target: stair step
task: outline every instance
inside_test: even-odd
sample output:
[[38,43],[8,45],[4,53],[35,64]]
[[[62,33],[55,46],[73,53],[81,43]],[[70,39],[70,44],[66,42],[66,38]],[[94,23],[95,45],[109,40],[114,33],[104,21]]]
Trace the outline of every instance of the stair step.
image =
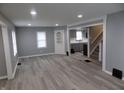
[[95,51],[94,51],[93,54],[97,54],[98,56],[99,52]]
[[91,56],[92,59],[98,60],[99,58],[99,47],[97,47],[94,51]]
[[99,48],[98,50],[94,50],[97,52],[99,52]]
[[99,51],[99,47],[98,46],[95,50],[95,51]]
[[90,56],[93,57],[98,58],[98,55],[94,55]]
[[99,60],[99,58],[97,57],[91,57],[92,59]]

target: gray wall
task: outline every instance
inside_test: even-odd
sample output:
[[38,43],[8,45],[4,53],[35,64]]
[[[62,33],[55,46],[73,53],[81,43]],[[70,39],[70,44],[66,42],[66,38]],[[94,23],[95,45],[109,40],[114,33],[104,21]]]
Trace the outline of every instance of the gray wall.
[[[15,28],[13,24],[13,23],[10,22],[5,16],[0,13],[0,21],[2,21],[5,25],[6,23],[9,35],[8,38],[9,36],[10,49],[11,58],[12,66],[12,70],[14,71],[15,66],[17,62],[17,56],[14,57],[13,52],[12,37],[11,39],[12,35],[11,37],[12,34],[11,34],[14,29],[15,31]],[[6,67],[2,67],[1,69],[0,67],[0,71],[3,72],[3,69],[4,71]],[[7,76],[7,73],[6,74]]]
[[[16,36],[17,34],[17,39],[18,55],[21,56],[25,56],[34,55],[41,54],[54,53],[54,32],[53,34],[54,28],[52,27],[17,27],[16,30],[17,32]],[[47,43],[47,47],[45,48],[37,48],[37,38],[36,36],[38,31],[45,31],[46,33]]]
[[70,38],[76,38],[76,30],[71,30],[69,31],[70,35]]
[[[18,50],[18,54],[21,58],[21,56],[25,56],[36,55],[41,54],[54,53],[54,41],[55,43],[54,38],[54,31],[57,30],[65,30],[65,32],[67,31],[67,27],[65,26],[61,26],[63,27],[16,27],[17,43]],[[46,33],[47,43],[47,47],[45,48],[37,48],[37,42],[36,38],[37,39],[36,35],[37,31],[45,31]],[[66,39],[66,34],[65,35],[65,39]],[[67,42],[64,42],[66,43],[67,43]],[[68,40],[65,40],[66,41]]]
[[106,32],[107,38],[106,37],[107,41],[106,39],[107,42],[107,49],[106,53],[107,51],[106,60],[106,69],[111,72],[112,72],[112,69],[115,68],[119,69],[123,71],[123,75],[124,73],[124,11],[116,13],[112,14],[109,14],[107,17],[107,22],[106,26],[107,34]]

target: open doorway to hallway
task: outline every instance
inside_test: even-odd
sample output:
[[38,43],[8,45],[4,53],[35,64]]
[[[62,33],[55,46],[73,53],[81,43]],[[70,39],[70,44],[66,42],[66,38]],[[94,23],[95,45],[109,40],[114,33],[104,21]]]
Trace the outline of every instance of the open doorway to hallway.
[[73,54],[77,52],[79,52],[85,55],[86,56],[88,56],[88,32],[87,28],[75,28],[77,29],[72,29],[69,31],[70,35],[70,50],[71,54]]
[[77,53],[77,52],[82,54],[82,55],[87,57],[88,59],[88,60],[92,61],[93,60],[95,62],[100,64],[102,70],[102,58],[103,54],[102,56],[103,52],[103,24],[101,23],[99,24],[95,24],[84,27],[77,27],[69,30],[70,38],[69,36],[70,42],[70,53],[73,54]]

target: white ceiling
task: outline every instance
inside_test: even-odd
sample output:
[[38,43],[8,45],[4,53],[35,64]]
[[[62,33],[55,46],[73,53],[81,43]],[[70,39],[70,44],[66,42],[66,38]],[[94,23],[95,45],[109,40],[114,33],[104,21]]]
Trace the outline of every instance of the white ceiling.
[[[119,11],[124,10],[124,4],[102,4],[96,3],[98,4],[92,3],[87,4],[85,3],[76,3],[70,4],[72,3],[65,4],[67,3],[59,4],[53,4],[48,3],[48,4],[39,3],[35,4],[37,3],[33,4],[0,4],[0,12],[4,15],[10,20],[17,26],[27,26],[28,23],[31,23],[33,27],[34,26],[55,26],[55,24],[64,25],[71,24],[73,23],[82,21],[90,19],[95,18],[106,15],[107,14]],[[30,14],[30,11],[33,9],[37,11],[37,15],[34,17],[33,18]],[[77,14],[83,14],[84,17],[80,19],[78,17],[77,19]]]

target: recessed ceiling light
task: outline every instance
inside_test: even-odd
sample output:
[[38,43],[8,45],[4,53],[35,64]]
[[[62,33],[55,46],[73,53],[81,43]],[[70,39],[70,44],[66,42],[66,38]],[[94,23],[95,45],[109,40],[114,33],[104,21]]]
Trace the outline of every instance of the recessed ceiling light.
[[80,14],[76,16],[79,18],[82,18],[83,16],[84,15]]
[[55,24],[55,26],[59,26],[59,24]]
[[33,10],[29,13],[32,15],[36,15],[37,13],[37,12]]
[[28,24],[28,26],[31,26],[31,24]]

